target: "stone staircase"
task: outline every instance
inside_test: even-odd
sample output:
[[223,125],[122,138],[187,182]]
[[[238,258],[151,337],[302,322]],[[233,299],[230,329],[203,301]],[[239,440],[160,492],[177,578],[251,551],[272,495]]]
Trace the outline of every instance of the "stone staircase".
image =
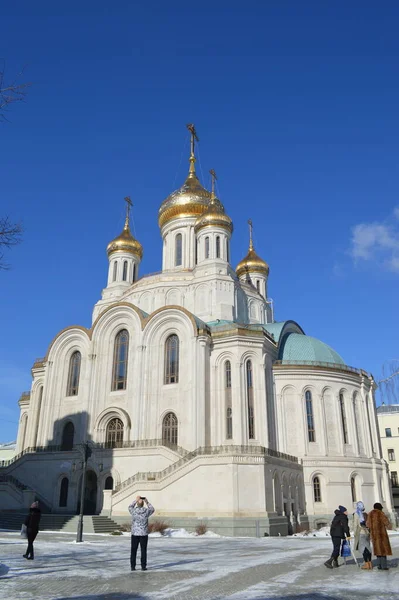
[[[78,521],[79,517],[76,515],[43,514],[40,523],[40,531],[63,531],[73,533],[77,531]],[[97,515],[92,516],[84,516],[83,527],[85,533],[110,533],[120,529],[120,526],[114,521],[108,517]],[[26,517],[27,512],[22,513],[9,511],[2,511],[0,514],[0,528],[5,529],[19,531]]]

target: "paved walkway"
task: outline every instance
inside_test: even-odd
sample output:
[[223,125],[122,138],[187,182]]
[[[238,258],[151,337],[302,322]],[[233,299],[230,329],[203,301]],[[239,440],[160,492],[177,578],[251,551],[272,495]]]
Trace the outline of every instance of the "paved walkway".
[[[398,559],[391,559],[392,569],[388,572],[364,572],[351,563],[330,572],[322,564],[330,554],[331,544],[330,538],[266,538],[262,539],[228,538],[213,539],[209,538],[150,538],[148,572],[130,572],[129,560],[130,540],[128,536],[119,537],[87,535],[83,544],[75,544],[73,535],[40,533],[36,543],[36,561],[27,561],[21,557],[26,546],[17,533],[0,532],[0,597],[6,600],[145,600],[203,600],[389,600],[399,600],[399,576]],[[399,556],[399,535],[391,538],[395,556]]]

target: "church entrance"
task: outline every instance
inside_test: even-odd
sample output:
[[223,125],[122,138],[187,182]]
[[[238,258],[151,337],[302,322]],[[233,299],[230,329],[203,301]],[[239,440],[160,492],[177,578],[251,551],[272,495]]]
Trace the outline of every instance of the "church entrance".
[[[97,500],[97,476],[95,472],[89,469],[86,474],[85,488],[84,499],[84,511],[83,511],[85,515],[92,515],[96,514]],[[82,481],[81,477],[79,488],[77,507],[77,514],[81,513],[80,512],[80,493]]]

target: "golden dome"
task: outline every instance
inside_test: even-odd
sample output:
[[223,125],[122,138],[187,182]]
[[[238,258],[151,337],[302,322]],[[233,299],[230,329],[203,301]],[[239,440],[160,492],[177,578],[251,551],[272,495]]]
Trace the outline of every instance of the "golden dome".
[[202,229],[208,227],[220,227],[225,229],[232,233],[233,229],[233,224],[231,219],[225,212],[223,204],[212,193],[211,201],[208,207],[203,214],[198,217],[195,226],[195,232],[198,233]]
[[194,164],[195,158],[192,154],[190,157],[190,171],[188,176],[182,187],[170,194],[162,204],[159,210],[158,222],[161,228],[169,221],[176,218],[193,217],[200,215],[206,210],[210,203],[211,195],[200,183],[196,175]]
[[257,255],[254,249],[252,237],[252,222],[250,219],[248,222],[250,230],[250,236],[249,249],[248,253],[242,261],[237,265],[236,270],[237,276],[240,277],[247,273],[255,272],[263,274],[267,277],[269,274],[269,265],[261,258]]
[[129,225],[129,216],[127,216],[125,222],[124,228],[121,234],[109,243],[107,247],[107,252],[108,256],[114,252],[125,252],[136,255],[141,259],[143,255],[143,248],[139,241],[138,241],[132,236]]

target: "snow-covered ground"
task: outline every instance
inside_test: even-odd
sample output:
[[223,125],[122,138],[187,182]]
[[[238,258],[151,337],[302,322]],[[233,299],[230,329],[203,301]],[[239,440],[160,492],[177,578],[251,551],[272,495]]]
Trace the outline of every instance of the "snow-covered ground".
[[328,570],[322,565],[332,550],[330,537],[264,538],[260,539],[244,538],[194,537],[181,530],[170,530],[169,536],[161,537],[152,536],[149,541],[147,572],[138,571],[131,573],[129,563],[130,541],[129,536],[86,535],[83,544],[77,544],[73,535],[41,532],[35,544],[36,557],[34,561],[27,561],[21,557],[27,546],[16,532],[0,532],[0,598],[7,600],[149,600],[193,600],[197,599],[220,600],[398,600],[399,596],[399,535],[390,536],[394,554],[390,559],[391,571],[361,571],[350,561],[338,569]]

